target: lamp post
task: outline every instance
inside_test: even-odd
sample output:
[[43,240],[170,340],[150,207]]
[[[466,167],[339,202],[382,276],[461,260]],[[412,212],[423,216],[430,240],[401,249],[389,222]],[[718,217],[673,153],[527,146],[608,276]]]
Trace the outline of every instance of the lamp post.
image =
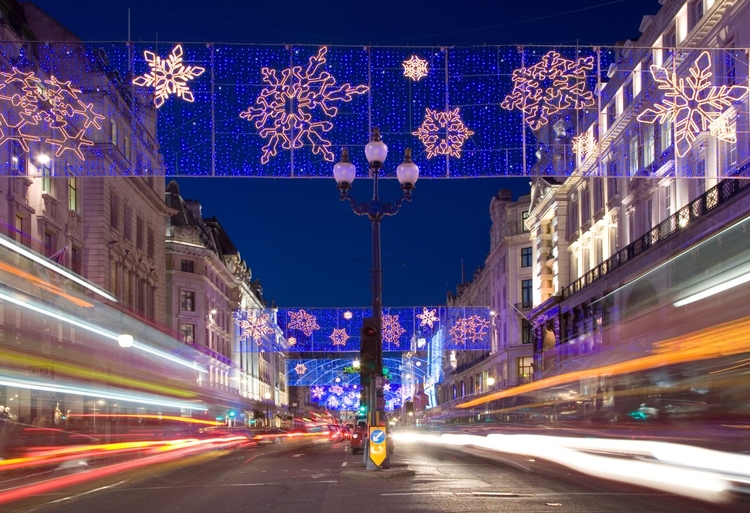
[[[371,140],[365,147],[365,155],[368,161],[369,174],[372,179],[373,187],[372,199],[368,202],[357,202],[348,195],[356,175],[356,167],[350,162],[347,148],[343,149],[341,159],[334,167],[333,172],[340,194],[341,201],[347,200],[355,214],[370,218],[372,229],[372,259],[371,270],[372,316],[382,327],[382,282],[380,224],[383,217],[395,215],[399,210],[403,201],[411,201],[411,195],[419,176],[419,169],[412,161],[410,149],[406,149],[403,163],[398,166],[396,173],[404,195],[393,203],[380,202],[378,183],[380,172],[388,151],[387,145],[380,140],[379,128],[374,128]],[[369,425],[386,425],[379,420],[384,410],[378,407],[378,394],[382,395],[382,369],[377,368],[370,376],[370,384],[366,396]],[[378,342],[376,348],[375,361],[382,362],[382,330],[377,332]],[[367,457],[367,469],[375,469],[378,467]]]

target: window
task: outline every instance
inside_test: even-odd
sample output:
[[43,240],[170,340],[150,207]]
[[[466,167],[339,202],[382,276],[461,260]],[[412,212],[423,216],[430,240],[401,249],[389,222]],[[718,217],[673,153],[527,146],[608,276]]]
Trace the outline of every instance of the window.
[[143,247],[143,221],[138,215],[136,218],[136,248],[142,251]]
[[663,36],[662,40],[662,44],[663,48],[668,49],[673,49],[676,45],[676,30],[673,25]]
[[23,243],[23,236],[24,232],[23,228],[24,220],[23,216],[17,214],[15,217],[14,232],[14,239],[16,242]]
[[53,184],[51,179],[52,173],[48,163],[40,163],[38,169],[39,173],[42,177],[42,192],[48,194],[53,195]]
[[195,324],[180,324],[180,339],[185,343],[190,344],[194,344],[195,338]]
[[50,232],[44,232],[44,252],[45,256],[50,257],[52,256],[55,250],[55,236]]
[[131,142],[130,137],[126,135],[125,137],[124,135],[124,151],[126,160],[129,162],[131,161]]
[[181,260],[181,271],[183,272],[190,273],[194,273],[194,262],[189,260]]
[[590,190],[585,186],[578,190],[581,201],[581,222],[585,224],[589,221],[591,217],[590,206]]
[[114,260],[110,260],[109,281],[109,290],[114,296],[118,296],[118,291],[117,268],[117,264]]
[[697,180],[698,184],[698,196],[702,195],[705,191],[705,184],[706,186],[705,177],[706,164],[704,159],[700,159],[696,164],[696,175],[699,179]]
[[529,217],[529,212],[525,210],[522,214],[522,231],[524,232],[528,232],[529,230],[526,223]]
[[116,230],[118,229],[119,221],[119,201],[116,195],[112,194],[110,197],[110,227]]
[[533,306],[532,279],[522,280],[521,284],[522,308],[530,308]]
[[532,377],[533,357],[518,357],[517,360],[517,375],[518,379],[524,381],[528,380]]
[[632,103],[633,97],[633,80],[629,80],[623,87],[623,99],[624,107],[626,107]]
[[20,148],[16,150],[14,145],[14,153],[11,159],[11,175],[19,176],[26,175],[26,161]]
[[640,168],[639,163],[639,146],[638,135],[630,139],[629,146],[629,173],[631,177],[635,176]]
[[532,247],[525,247],[521,249],[521,267],[523,268],[532,267]]
[[674,182],[673,182],[664,187],[665,204],[666,216],[667,217],[671,216],[674,212],[674,205],[673,190]]
[[655,156],[654,128],[653,124],[645,124],[643,127],[644,155],[644,167],[648,167],[654,162]]
[[111,119],[110,122],[111,126],[110,139],[111,144],[115,146],[117,146],[118,141],[117,125],[115,119]]
[[570,197],[569,206],[569,236],[573,236],[577,232],[579,228],[578,205],[577,201],[577,197],[575,193],[571,193]]
[[534,335],[533,326],[528,320],[522,318],[522,331],[521,329],[522,337],[522,344],[528,344],[533,343],[534,339]]
[[703,8],[703,4],[704,0],[690,0],[688,7],[688,31],[692,30],[702,18],[704,13]]
[[124,235],[126,240],[131,240],[132,234],[131,225],[132,221],[132,217],[131,208],[127,205],[124,210]]
[[151,259],[155,258],[154,257],[154,231],[152,227],[148,227],[147,248],[147,256]]
[[664,154],[672,145],[672,129],[671,122],[668,118],[660,125],[660,151]]
[[618,249],[618,243],[617,226],[610,226],[609,230],[609,234],[610,254],[612,255],[616,253]]
[[78,212],[79,210],[78,177],[68,177],[68,209],[74,212]]
[[616,119],[617,115],[615,102],[614,101],[609,104],[607,108],[607,126],[608,130],[614,126]]
[[600,211],[603,207],[603,202],[604,190],[603,192],[605,178],[601,177],[594,177],[590,180],[592,180],[594,188],[594,212],[596,213]]
[[724,84],[728,86],[738,85],[737,62],[740,55],[734,47],[734,43],[732,43],[725,48],[724,55]]
[[187,290],[181,290],[181,311],[195,311],[195,292]]
[[82,273],[82,251],[80,247],[73,246],[71,249],[71,267],[72,271],[79,275],[83,274]]

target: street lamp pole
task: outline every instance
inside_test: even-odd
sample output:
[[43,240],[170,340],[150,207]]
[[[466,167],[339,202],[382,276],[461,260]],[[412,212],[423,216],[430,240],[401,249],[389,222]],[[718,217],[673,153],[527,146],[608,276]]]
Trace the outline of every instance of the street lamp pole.
[[265,393],[266,405],[266,428],[270,427],[270,402],[271,394],[268,392]]
[[[350,162],[347,148],[343,149],[341,159],[334,167],[333,171],[341,201],[347,200],[355,214],[366,216],[370,219],[372,228],[372,258],[371,271],[372,317],[377,320],[382,328],[382,277],[380,223],[383,217],[395,215],[399,210],[403,201],[411,201],[411,195],[419,176],[419,169],[412,161],[410,149],[406,148],[404,161],[397,169],[397,177],[404,195],[393,203],[381,202],[379,196],[379,176],[389,148],[380,140],[379,128],[374,128],[371,140],[365,147],[365,154],[369,164],[369,173],[373,181],[373,192],[371,201],[359,203],[347,194],[356,175],[356,167]],[[382,367],[371,374],[366,403],[370,425],[381,425],[380,418],[384,416],[384,408],[378,408],[378,396],[382,394]],[[378,333],[378,341],[375,354],[375,361],[382,362],[382,329]],[[367,457],[367,469],[374,469],[378,467]]]

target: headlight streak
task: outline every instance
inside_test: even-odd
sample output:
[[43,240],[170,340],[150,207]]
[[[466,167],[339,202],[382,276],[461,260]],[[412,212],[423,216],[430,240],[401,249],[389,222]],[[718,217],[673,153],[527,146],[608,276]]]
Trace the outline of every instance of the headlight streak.
[[[399,442],[418,442],[460,447],[469,446],[553,462],[591,476],[642,486],[709,502],[718,503],[729,501],[733,479],[750,480],[750,456],[728,453],[685,445],[651,441],[623,440],[558,437],[539,435],[516,435],[494,434],[483,436],[465,434],[419,435],[407,433],[394,435]],[[616,460],[601,453],[617,454]],[[621,456],[633,456],[639,459],[626,459]]]
[[55,264],[48,259],[42,257],[18,244],[4,236],[0,234],[0,245],[50,270],[55,273],[65,277],[99,295],[113,302],[117,303],[118,299],[94,284],[69,271],[65,268]]
[[61,393],[81,394],[85,396],[144,404],[146,404],[192,410],[208,410],[208,407],[202,403],[194,403],[186,401],[179,401],[168,398],[163,398],[156,396],[132,395],[121,393],[115,393],[99,390],[70,386],[62,386],[50,385],[8,377],[0,375],[0,385],[15,387],[32,390],[40,390]]
[[[81,328],[109,339],[118,342],[118,335],[97,327],[80,321],[66,315],[61,314],[49,309],[38,306],[30,302],[21,300],[0,292],[0,299],[35,312]],[[209,373],[205,369],[193,362],[188,361],[169,354],[136,341],[132,347],[197,371],[203,373]]]

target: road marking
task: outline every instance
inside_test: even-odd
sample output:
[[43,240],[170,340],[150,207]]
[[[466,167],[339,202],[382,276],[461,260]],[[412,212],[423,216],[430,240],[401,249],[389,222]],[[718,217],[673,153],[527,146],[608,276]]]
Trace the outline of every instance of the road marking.
[[346,461],[342,463],[342,467],[343,467],[347,466],[347,462]]
[[87,491],[71,496],[61,498],[50,502],[49,504],[53,504],[56,503],[70,500],[103,490],[104,490],[118,486],[126,481],[124,480],[117,483],[110,485],[101,487],[91,490]]
[[254,455],[246,460],[240,465],[243,466],[246,464],[251,462],[258,457],[258,455]]
[[291,456],[293,457],[294,458],[295,458],[303,456],[305,454],[296,454]]

